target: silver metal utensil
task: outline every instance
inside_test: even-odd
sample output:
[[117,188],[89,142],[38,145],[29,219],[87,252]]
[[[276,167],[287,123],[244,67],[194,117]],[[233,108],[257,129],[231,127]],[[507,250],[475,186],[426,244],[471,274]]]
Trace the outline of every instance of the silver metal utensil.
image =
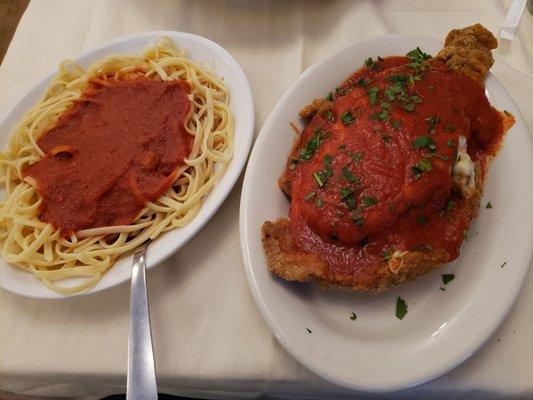
[[134,252],[131,280],[130,305],[130,318],[129,327],[128,350],[127,388],[126,395],[126,400],[154,400],[158,399],[151,331],[145,269],[146,250],[151,240],[148,240]]

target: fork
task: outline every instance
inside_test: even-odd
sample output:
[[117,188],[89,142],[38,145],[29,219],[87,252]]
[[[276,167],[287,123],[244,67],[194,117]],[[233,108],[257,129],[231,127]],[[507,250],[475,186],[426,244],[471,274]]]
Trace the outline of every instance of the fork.
[[151,240],[147,239],[134,253],[131,280],[129,333],[128,342],[128,358],[127,381],[126,400],[155,400],[158,398],[153,350],[153,346],[151,334],[149,308],[147,292],[145,267],[146,253],[147,248]]

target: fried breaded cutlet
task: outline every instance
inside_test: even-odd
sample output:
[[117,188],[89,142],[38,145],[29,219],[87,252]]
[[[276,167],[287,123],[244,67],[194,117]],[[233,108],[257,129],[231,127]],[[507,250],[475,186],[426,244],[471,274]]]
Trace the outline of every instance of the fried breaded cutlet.
[[[382,59],[374,65],[370,62],[341,86],[339,93],[326,99],[316,99],[299,113],[308,125],[296,141],[287,161],[287,168],[279,180],[279,186],[292,201],[290,217],[265,222],[262,228],[262,240],[270,271],[286,280],[303,282],[316,279],[324,286],[371,292],[383,291],[428,272],[457,257],[463,237],[457,239],[458,229],[464,227],[463,236],[477,212],[488,165],[500,146],[503,135],[514,123],[514,117],[508,112],[495,112],[490,116],[499,122],[499,136],[477,125],[475,118],[463,126],[472,130],[472,144],[466,142],[466,133],[457,134],[455,126],[431,115],[422,120],[427,122],[427,133],[414,138],[410,158],[422,154],[423,160],[406,170],[413,176],[398,179],[397,189],[381,184],[397,174],[401,167],[384,170],[382,157],[387,157],[385,150],[402,145],[397,140],[399,122],[392,118],[404,117],[406,126],[428,109],[416,92],[418,81],[431,74],[439,74],[447,79],[467,77],[482,86],[493,61],[491,50],[497,48],[497,41],[490,31],[477,24],[466,28],[453,30],[447,36],[444,48],[431,60],[419,48],[410,59],[413,74],[406,74],[399,56]],[[428,225],[424,211],[440,209],[429,216],[440,221],[434,226],[443,230],[442,235],[454,236],[455,246],[427,245],[418,245]],[[369,151],[384,151],[372,161],[349,151],[340,137],[359,134],[369,136],[363,139]],[[374,80],[383,83],[403,81],[408,93],[400,92],[401,84],[384,87],[372,86]],[[387,195],[382,199],[369,196],[368,190],[378,186]],[[382,180],[373,181],[373,176],[356,177],[358,171],[369,171]],[[365,118],[372,121],[358,130],[357,123]],[[424,93],[426,98],[431,98],[431,91],[440,92],[437,85]],[[415,220],[420,224],[418,233],[410,234]],[[330,203],[340,187],[339,203]],[[362,265],[350,267],[350,260],[360,260]],[[347,187],[336,186],[327,192],[326,185],[341,185],[340,180]],[[439,135],[448,135],[446,142],[436,140]],[[341,112],[349,99],[350,111]],[[368,133],[373,130],[380,139],[371,138]],[[342,160],[350,160],[343,168],[339,164]],[[374,254],[365,260],[367,249]],[[379,102],[376,96],[389,96]],[[437,179],[444,179],[446,183],[433,182]],[[332,176],[343,169],[340,177]]]

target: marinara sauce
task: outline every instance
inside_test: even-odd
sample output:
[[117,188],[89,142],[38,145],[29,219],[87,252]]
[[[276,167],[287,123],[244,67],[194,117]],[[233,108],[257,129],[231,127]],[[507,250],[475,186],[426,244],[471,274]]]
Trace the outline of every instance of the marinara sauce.
[[327,262],[334,272],[365,276],[365,266],[375,265],[395,251],[425,251],[435,249],[447,251],[450,261],[456,258],[474,210],[461,196],[453,191],[452,168],[460,143],[466,141],[470,157],[483,167],[497,148],[503,133],[501,116],[489,103],[482,87],[470,78],[448,70],[440,60],[426,60],[426,56],[421,52],[413,57],[390,57],[370,62],[328,96],[329,103],[322,107],[302,133],[299,144],[289,157],[286,173],[290,180],[291,194],[290,220],[295,246],[305,252],[315,254]]
[[175,179],[175,171],[184,164],[184,159],[190,154],[193,138],[185,130],[184,123],[191,107],[188,97],[191,87],[183,80],[167,81],[138,77],[119,81],[109,80],[105,84],[91,83],[77,102],[59,118],[56,124],[38,139],[37,144],[45,154],[44,158],[24,169],[24,175],[33,178],[42,201],[40,207],[41,220],[54,224],[64,238],[80,230],[98,227],[131,224],[148,202],[158,199],[172,184]]

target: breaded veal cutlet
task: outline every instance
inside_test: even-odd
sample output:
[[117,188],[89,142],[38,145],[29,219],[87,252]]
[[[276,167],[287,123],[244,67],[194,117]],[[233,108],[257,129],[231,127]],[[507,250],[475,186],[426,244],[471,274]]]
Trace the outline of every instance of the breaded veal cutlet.
[[[450,260],[450,255],[442,249],[427,251],[396,251],[388,260],[384,259],[372,266],[374,272],[371,278],[362,280],[355,279],[351,274],[332,271],[327,262],[316,255],[301,251],[295,246],[290,227],[291,221],[285,217],[272,221],[266,221],[262,228],[262,242],[267,258],[269,271],[286,280],[304,282],[315,279],[325,287],[341,288],[367,292],[380,292],[391,288],[405,281],[409,281],[438,267]],[[489,31],[479,24],[464,28],[452,30],[447,36],[444,47],[435,58],[442,60],[450,70],[468,76],[483,86],[487,74],[494,61],[491,50],[497,48],[497,40]],[[469,222],[476,216],[482,194],[487,165],[475,162],[475,189],[468,190],[466,183],[468,177],[459,175],[454,178],[454,189],[466,197],[465,206]],[[328,107],[329,100],[317,99],[300,111],[301,118],[310,121],[321,108]],[[289,174],[284,172],[278,182],[281,189],[290,197],[291,193]],[[510,113],[501,113],[504,132],[514,124],[514,119]],[[297,140],[293,152],[298,144]]]

